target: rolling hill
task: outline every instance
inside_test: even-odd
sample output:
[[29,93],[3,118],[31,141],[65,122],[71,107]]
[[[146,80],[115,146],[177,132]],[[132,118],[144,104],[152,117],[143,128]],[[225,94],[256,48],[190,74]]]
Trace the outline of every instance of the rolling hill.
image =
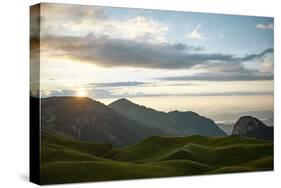
[[87,142],[75,140],[53,131],[43,129],[41,135],[41,184],[50,184],[75,182],[117,180],[126,179],[148,178],[178,176],[221,173],[249,171],[261,171],[273,169],[273,145],[272,141],[262,140],[236,136],[231,136],[215,138],[200,136],[179,137],[153,136],[146,139],[133,145],[121,148],[112,148],[108,145],[104,144],[97,144],[93,142]]

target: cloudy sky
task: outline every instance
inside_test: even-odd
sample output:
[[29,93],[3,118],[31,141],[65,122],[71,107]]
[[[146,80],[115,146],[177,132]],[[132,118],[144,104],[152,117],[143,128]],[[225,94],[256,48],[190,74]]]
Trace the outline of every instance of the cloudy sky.
[[[40,78],[41,97],[56,96],[88,96],[107,104],[119,98],[128,98],[134,102],[165,111],[176,110],[191,110],[205,114],[212,113],[254,110],[273,110],[273,33],[274,27],[272,18],[264,17],[237,16],[227,15],[150,10],[117,8],[55,4],[41,4]],[[32,65],[39,62],[31,60]],[[35,17],[30,21],[39,21]]]

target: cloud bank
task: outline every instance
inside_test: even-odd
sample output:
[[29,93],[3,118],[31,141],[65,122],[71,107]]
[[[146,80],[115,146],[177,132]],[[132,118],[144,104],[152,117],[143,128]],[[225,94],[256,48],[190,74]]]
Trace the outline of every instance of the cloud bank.
[[98,88],[103,87],[123,87],[138,86],[145,85],[148,83],[134,81],[132,82],[117,82],[101,83],[93,83],[87,84],[87,86],[96,87],[100,87]]
[[246,72],[226,73],[206,73],[188,76],[180,76],[168,77],[164,77],[158,78],[159,80],[170,81],[249,81],[268,80],[273,80],[273,75],[271,74],[262,74],[254,72],[246,71]]
[[102,67],[129,67],[148,68],[171,69],[186,69],[193,68],[196,66],[205,66],[205,67],[217,65],[217,66],[236,67],[241,68],[241,63],[258,59],[269,53],[273,53],[273,49],[269,48],[258,54],[250,54],[243,57],[237,57],[231,54],[213,53],[207,53],[203,51],[201,47],[188,46],[181,43],[174,44],[168,43],[155,44],[138,42],[130,40],[118,39],[112,39],[105,37],[98,37],[93,34],[90,34],[82,37],[74,36],[57,36],[51,35],[43,37],[41,41],[41,52],[51,58],[53,57],[70,58],[81,62],[92,63]]
[[[178,96],[243,96],[264,95],[271,95],[274,93],[270,91],[260,92],[249,91],[231,92],[219,92],[189,93],[156,93],[152,94],[140,92],[135,93],[131,93],[125,92],[126,93],[117,94],[107,89],[93,89],[89,91],[88,92],[88,97],[91,97],[97,99],[101,99],[116,98],[114,99],[123,98],[127,98],[148,97],[157,97]],[[75,96],[76,91],[72,90],[60,90],[58,91],[54,90],[50,91],[52,92],[46,93],[42,92],[42,97],[61,96]]]

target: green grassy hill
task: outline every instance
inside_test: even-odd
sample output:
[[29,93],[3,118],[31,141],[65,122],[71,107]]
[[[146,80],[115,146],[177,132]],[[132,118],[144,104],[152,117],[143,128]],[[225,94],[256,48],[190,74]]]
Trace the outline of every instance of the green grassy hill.
[[41,184],[74,182],[81,181],[96,181],[126,179],[178,176],[220,173],[273,170],[273,143],[270,141],[234,136],[216,138],[212,138],[200,136],[180,137],[166,137],[154,136],[144,140],[134,145],[122,148],[115,148],[111,149],[109,146],[88,142],[77,141],[47,130],[42,130],[41,167]]

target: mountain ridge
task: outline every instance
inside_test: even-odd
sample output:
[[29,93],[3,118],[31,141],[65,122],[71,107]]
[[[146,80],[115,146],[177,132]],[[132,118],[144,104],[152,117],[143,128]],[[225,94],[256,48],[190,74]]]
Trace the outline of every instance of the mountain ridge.
[[[178,111],[164,112],[159,111],[136,104],[126,99],[119,99],[108,105],[106,105],[96,100],[86,97],[64,97],[61,96],[57,97],[41,98],[42,114],[42,128],[44,128],[59,132],[78,140],[85,141],[94,141],[98,143],[108,143],[118,147],[133,144],[150,136],[156,135],[161,136],[182,136],[197,135],[195,134],[206,136],[225,136],[226,134],[215,124],[213,120],[209,119],[191,111],[183,112]],[[121,109],[114,108],[115,105],[121,107]],[[135,116],[131,117],[130,113],[131,113]]]
[[[169,133],[174,134],[178,136],[183,136],[187,135],[200,134],[207,136],[226,136],[225,132],[220,129],[215,123],[214,121],[210,119],[200,115],[192,111],[188,111],[184,112],[178,111],[164,112],[155,110],[151,108],[133,103],[127,99],[119,99],[109,104],[108,106],[118,112],[125,116],[129,119],[135,120],[139,122],[148,127],[153,127],[158,128]],[[201,123],[204,123],[204,125],[208,124],[206,131],[203,131]]]
[[107,142],[116,146],[123,146],[132,144],[145,138],[148,136],[157,135],[165,135],[165,132],[155,128],[148,128],[133,120],[128,119],[122,115],[109,108],[101,102],[85,97],[51,97],[41,99],[42,113],[42,128],[50,129],[64,134],[76,139],[84,141],[94,141],[98,143],[102,143]]

